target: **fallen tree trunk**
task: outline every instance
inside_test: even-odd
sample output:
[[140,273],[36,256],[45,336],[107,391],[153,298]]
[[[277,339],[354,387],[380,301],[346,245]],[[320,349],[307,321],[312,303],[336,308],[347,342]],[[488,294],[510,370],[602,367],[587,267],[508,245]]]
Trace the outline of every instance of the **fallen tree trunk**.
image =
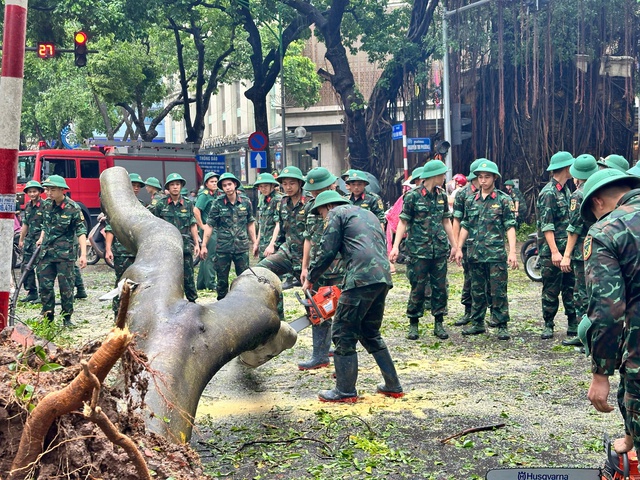
[[190,438],[194,416],[202,392],[215,373],[227,362],[245,351],[251,360],[242,362],[255,367],[295,344],[296,332],[280,322],[277,311],[278,298],[281,291],[280,282],[276,275],[262,267],[248,270],[234,281],[228,294],[222,301],[206,306],[187,302],[183,297],[182,237],[175,227],[153,215],[138,202],[132,190],[126,169],[115,167],[105,171],[101,176],[101,190],[103,207],[118,239],[130,250],[137,253],[135,262],[122,276],[138,284],[130,299],[128,321],[130,330],[138,335],[136,347],[144,352],[148,360],[148,392],[142,392],[146,406],[147,427],[151,431],[162,435],[176,442],[185,442]]

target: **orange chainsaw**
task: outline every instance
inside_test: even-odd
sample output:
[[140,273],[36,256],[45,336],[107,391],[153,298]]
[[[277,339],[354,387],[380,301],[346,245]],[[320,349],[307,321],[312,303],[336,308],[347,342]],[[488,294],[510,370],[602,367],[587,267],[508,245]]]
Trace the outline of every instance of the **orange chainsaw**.
[[295,294],[299,302],[305,307],[307,314],[292,321],[288,324],[297,332],[298,332],[311,325],[317,325],[331,318],[335,313],[339,299],[342,291],[336,286],[322,286],[314,294],[309,290],[304,291],[305,296],[304,300],[297,292]]

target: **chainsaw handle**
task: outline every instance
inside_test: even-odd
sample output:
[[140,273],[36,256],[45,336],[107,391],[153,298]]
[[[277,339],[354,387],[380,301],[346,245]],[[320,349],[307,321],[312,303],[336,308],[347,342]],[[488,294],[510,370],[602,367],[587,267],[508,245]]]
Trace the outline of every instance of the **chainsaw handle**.
[[619,465],[620,455],[612,449],[612,443],[609,438],[608,434],[604,433],[604,444],[610,466],[616,472],[622,475],[625,479],[629,478],[630,467],[629,464],[628,454],[626,453],[621,454],[622,458],[623,468],[621,469]]
[[304,290],[305,295],[310,303],[318,318],[322,320],[323,316],[318,306],[313,298],[313,297],[312,293],[310,289],[305,289],[307,290]]

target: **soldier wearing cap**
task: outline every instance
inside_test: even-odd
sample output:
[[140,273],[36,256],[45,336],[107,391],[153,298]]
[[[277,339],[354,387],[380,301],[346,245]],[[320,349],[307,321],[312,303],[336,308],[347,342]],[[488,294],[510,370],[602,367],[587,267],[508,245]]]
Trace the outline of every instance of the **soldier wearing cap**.
[[145,185],[145,189],[149,194],[151,199],[149,205],[150,206],[154,205],[160,200],[164,197],[164,193],[159,181],[156,177],[150,177],[145,180],[144,185]]
[[221,300],[227,295],[229,287],[229,275],[232,261],[237,277],[249,267],[249,251],[253,251],[257,245],[253,207],[249,198],[239,192],[240,181],[231,173],[227,172],[220,176],[219,184],[225,195],[217,198],[212,202],[205,228],[201,257],[205,259],[208,253],[208,244],[213,231],[216,235],[215,257],[214,266],[217,277],[217,299]]
[[357,170],[350,170],[350,173],[345,182],[349,187],[350,195],[344,197],[354,205],[359,206],[364,209],[372,211],[380,221],[384,226],[385,218],[385,212],[384,205],[381,199],[376,193],[366,192],[366,186],[370,184],[365,172]]
[[628,161],[623,156],[615,154],[611,154],[605,158],[601,158],[597,163],[602,168],[612,168],[624,173],[628,170],[630,166]]
[[385,245],[385,236],[377,217],[371,212],[353,205],[348,205],[348,201],[336,192],[331,190],[320,193],[316,198],[313,213],[319,214],[326,220],[319,246],[319,254],[311,262],[308,276],[303,285],[303,289],[311,289],[340,252],[345,264],[345,275],[332,329],[332,336],[335,347],[334,360],[337,383],[333,389],[319,392],[319,400],[327,402],[356,402],[358,397],[356,386],[358,371],[358,358],[355,345],[359,342],[374,358],[381,371],[385,383],[377,386],[377,392],[386,396],[399,397],[403,396],[403,389],[398,379],[393,361],[380,332],[387,294],[392,285]]
[[186,181],[179,173],[171,173],[166,178],[164,188],[170,192],[168,196],[154,205],[150,205],[149,210],[156,216],[175,226],[183,237],[183,254],[184,292],[188,301],[193,302],[197,299],[197,291],[195,287],[194,274],[193,256],[200,254],[200,247],[196,221],[193,212],[193,203],[181,195],[181,190],[186,185]]
[[[283,195],[275,188],[280,185],[271,173],[260,173],[254,183],[261,194],[261,200],[258,211],[258,247],[253,251],[254,256],[258,256],[261,261],[265,256],[265,251],[271,242],[278,218],[278,210],[279,206],[282,201]],[[275,249],[279,248],[279,243],[276,239]]]
[[517,227],[522,224],[526,215],[527,210],[526,201],[524,195],[518,187],[516,187],[514,180],[506,180],[504,184],[506,192],[511,198],[513,202],[514,209],[514,213],[516,218],[517,223]]
[[640,266],[638,262],[640,258],[640,178],[612,169],[605,169],[591,175],[584,185],[584,198],[580,211],[586,223],[595,222],[584,241],[585,274],[588,298],[586,338],[586,348],[590,349],[592,357],[592,380],[588,393],[588,398],[596,410],[602,412],[610,412],[614,409],[607,402],[610,387],[609,378],[619,368],[621,376],[620,387],[625,396],[617,395],[628,432],[627,444],[621,451],[630,450],[632,446],[640,450],[640,378],[638,366],[640,360]]
[[[200,233],[203,237],[205,228],[205,224],[208,218],[212,203],[215,199],[225,195],[218,187],[218,183],[220,175],[214,172],[209,172],[204,176],[203,188],[197,197],[194,209],[194,214]],[[199,265],[198,273],[196,281],[196,286],[197,290],[207,289],[208,290],[215,290],[217,285],[214,265],[216,249],[216,231],[213,231],[207,245],[207,257]]]
[[561,294],[568,325],[567,331],[576,331],[577,325],[577,319],[574,305],[573,292],[575,277],[572,271],[564,272],[559,268],[566,247],[570,214],[570,199],[571,193],[566,183],[571,177],[570,168],[574,161],[573,157],[569,152],[560,151],[552,156],[547,171],[551,172],[552,178],[538,195],[537,204],[538,217],[537,222],[539,243],[541,243],[539,251],[543,288],[541,301],[544,326],[541,339],[549,339],[553,337],[555,323],[554,321],[559,305],[559,297]]
[[[515,219],[511,197],[495,188],[495,181],[501,177],[497,165],[493,162],[485,159],[472,171],[478,180],[480,190],[467,201],[458,241],[459,245],[466,244],[471,282],[472,307],[470,317],[470,324],[461,334],[466,335],[477,335],[485,332],[484,319],[487,307],[487,292],[491,293],[492,309],[492,317],[498,329],[498,340],[510,340],[508,331],[509,311],[507,292],[508,266],[515,270],[517,266]],[[460,266],[463,255],[460,250],[455,258]],[[508,241],[508,251],[505,247],[505,236]]]
[[[43,212],[45,200],[40,198],[44,190],[40,183],[34,180],[30,180],[24,187],[23,192],[29,197],[29,201],[25,204],[24,215],[19,240],[19,245],[23,250],[23,256],[24,260],[21,267],[21,272],[25,271],[27,263],[32,256],[36,249],[36,243],[40,236],[42,230]],[[25,276],[23,282],[27,295],[19,300],[22,302],[28,302],[37,303],[39,299],[36,277],[34,270],[29,270]]]
[[76,245],[80,246],[80,255],[78,259],[79,267],[83,268],[87,265],[86,254],[86,228],[82,211],[76,203],[65,195],[65,191],[69,189],[64,178],[57,175],[52,175],[43,182],[42,186],[48,188],[48,201],[44,204],[42,230],[39,238],[36,243],[42,246],[40,260],[37,270],[42,306],[42,313],[48,322],[52,322],[54,318],[55,299],[54,284],[57,277],[60,291],[63,325],[68,327],[72,326],[71,317],[73,313],[73,287],[70,281],[75,278],[74,267],[76,256]]
[[411,285],[411,289],[407,307],[407,315],[409,319],[409,330],[407,338],[411,340],[417,339],[419,335],[419,319],[423,316],[425,307],[425,291],[429,284],[431,288],[431,310],[434,317],[434,335],[441,339],[448,339],[443,323],[447,308],[447,259],[452,260],[458,248],[453,234],[451,218],[446,191],[442,187],[447,167],[441,160],[433,160],[426,163],[421,174],[422,186],[406,194],[394,244],[389,256],[392,262],[398,258],[400,243],[404,234],[408,233],[405,245],[408,253],[407,276]]

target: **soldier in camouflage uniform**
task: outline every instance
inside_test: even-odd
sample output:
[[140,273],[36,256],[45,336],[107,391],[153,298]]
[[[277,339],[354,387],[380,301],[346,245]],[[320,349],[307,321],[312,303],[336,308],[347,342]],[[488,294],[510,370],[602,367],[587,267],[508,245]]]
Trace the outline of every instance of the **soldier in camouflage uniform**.
[[[261,194],[261,200],[258,211],[258,248],[254,250],[253,254],[261,260],[265,258],[265,251],[271,242],[278,219],[278,209],[282,201],[283,195],[275,189],[279,184],[277,180],[269,173],[260,173],[254,183],[258,188]],[[279,242],[276,240],[275,249],[279,248]]]
[[[206,224],[212,203],[217,198],[225,195],[218,187],[219,175],[214,172],[209,172],[205,175],[203,183],[204,187],[197,197],[194,209],[194,215],[199,228],[199,232],[203,237]],[[207,258],[200,262],[198,272],[196,283],[197,290],[207,289],[208,290],[215,290],[217,286],[214,264],[216,255],[216,238],[217,232],[213,230],[207,245]]]
[[349,202],[334,191],[325,191],[317,196],[313,212],[318,213],[326,220],[319,246],[320,254],[311,261],[308,277],[302,287],[310,290],[340,252],[345,264],[345,275],[332,329],[332,335],[335,346],[334,360],[336,376],[336,388],[319,392],[319,400],[329,402],[357,402],[356,382],[358,374],[358,361],[356,346],[358,340],[374,358],[380,369],[385,382],[377,386],[377,392],[387,396],[398,397],[403,395],[402,387],[398,379],[393,361],[385,343],[380,334],[380,328],[383,320],[386,296],[392,284],[386,250],[385,236],[378,219],[373,213],[353,205],[341,205]]
[[158,201],[164,198],[164,193],[159,181],[156,177],[150,177],[145,180],[145,190],[149,193],[150,197],[150,202],[148,207],[154,206]]
[[[25,272],[26,266],[36,249],[36,243],[40,236],[42,230],[43,210],[46,200],[40,198],[44,190],[39,182],[32,180],[25,185],[24,192],[29,198],[24,209],[24,216],[21,229],[19,241],[19,247],[23,249],[23,262],[21,268],[21,272]],[[28,302],[37,303],[39,300],[35,271],[31,270],[25,275],[23,284],[28,294],[19,301],[23,302]]]
[[524,222],[524,218],[527,212],[526,200],[523,194],[520,189],[515,186],[514,180],[506,180],[504,184],[506,192],[511,198],[513,202],[514,208],[514,213],[516,218],[517,224],[517,228]]
[[586,223],[597,222],[590,228],[584,243],[585,274],[589,301],[587,311],[586,347],[592,352],[592,380],[588,393],[588,398],[596,410],[607,413],[613,410],[607,400],[610,388],[609,378],[619,368],[621,376],[620,388],[624,393],[621,409],[629,435],[616,449],[622,452],[634,447],[640,451],[640,383],[638,366],[640,361],[640,297],[636,294],[640,289],[640,267],[638,263],[640,256],[640,178],[612,169],[606,169],[591,175],[584,185],[584,200],[581,206],[581,214]]
[[409,325],[408,339],[415,340],[419,335],[418,327],[419,319],[424,315],[425,292],[427,285],[431,285],[431,306],[434,319],[434,335],[441,339],[447,339],[448,335],[443,325],[444,317],[446,313],[448,296],[447,289],[447,260],[452,259],[457,250],[452,228],[447,196],[442,186],[447,168],[441,160],[433,160],[426,163],[420,177],[423,182],[422,186],[406,193],[393,247],[389,256],[392,262],[396,260],[399,253],[399,246],[404,233],[409,233],[405,243],[408,254],[407,274],[411,287],[407,310]]
[[372,211],[380,221],[383,226],[385,222],[385,212],[384,205],[381,199],[376,193],[366,192],[366,186],[370,183],[365,173],[358,170],[350,170],[349,176],[344,182],[349,186],[350,194],[344,197],[354,205]]
[[[492,306],[492,316],[497,324],[499,340],[509,340],[508,326],[509,316],[507,289],[508,274],[507,265],[513,269],[517,268],[515,220],[511,197],[495,188],[495,182],[500,176],[497,166],[493,161],[483,160],[474,171],[481,189],[466,202],[458,244],[462,245],[466,243],[471,277],[471,293],[472,297],[471,324],[463,330],[462,335],[474,335],[486,332],[484,320],[487,307],[487,291],[491,292]],[[463,255],[460,250],[455,260],[461,265]],[[508,240],[508,253],[505,247],[505,235]]]
[[203,240],[202,259],[207,257],[209,239],[214,231],[216,235],[215,258],[214,265],[217,277],[217,299],[221,300],[227,295],[229,287],[229,275],[232,261],[237,277],[249,267],[249,251],[254,249],[257,245],[253,207],[249,198],[239,192],[240,181],[231,173],[226,172],[220,178],[219,183],[225,195],[217,198],[212,203],[208,217]]
[[200,247],[196,221],[193,212],[193,203],[181,195],[182,186],[186,185],[186,181],[179,173],[171,173],[166,177],[165,187],[169,192],[168,196],[155,204],[148,207],[151,213],[173,225],[179,230],[183,240],[183,256],[184,292],[188,301],[195,302],[198,296],[194,280],[194,273],[193,256],[200,254]]
[[[598,171],[598,166],[594,157],[586,153],[577,157],[574,163],[569,169],[577,188],[572,194],[570,200],[570,220],[567,228],[568,240],[560,266],[563,273],[573,272],[575,277],[574,292],[574,304],[576,312],[576,318],[581,318],[586,312],[588,299],[586,293],[586,287],[584,271],[583,250],[582,248],[588,229],[580,214],[580,209],[583,199],[583,184],[593,174]],[[571,325],[567,332],[567,338],[562,341],[562,345],[569,346],[580,346],[581,342],[577,335],[577,325]]]
[[62,176],[52,175],[43,182],[43,186],[48,188],[48,199],[43,208],[42,230],[37,243],[42,245],[40,260],[37,270],[42,306],[42,313],[47,321],[51,322],[54,318],[55,298],[54,285],[57,277],[60,291],[63,325],[68,327],[72,326],[71,317],[73,310],[73,287],[69,281],[74,278],[74,266],[77,256],[75,248],[75,241],[80,245],[80,256],[78,260],[80,268],[84,268],[87,264],[86,255],[86,228],[82,211],[76,203],[65,195],[65,190],[70,189]]
[[573,290],[575,282],[575,277],[572,271],[564,274],[560,268],[560,264],[567,244],[567,228],[569,224],[570,210],[570,197],[571,193],[566,183],[571,177],[569,169],[575,160],[570,153],[561,151],[553,155],[547,170],[552,172],[552,177],[549,183],[543,188],[538,196],[537,203],[538,218],[537,223],[540,246],[539,253],[543,286],[541,299],[544,328],[541,335],[541,339],[549,339],[553,337],[554,327],[554,321],[559,305],[559,296],[561,295],[568,322],[568,330],[573,331],[578,327],[573,298]]

